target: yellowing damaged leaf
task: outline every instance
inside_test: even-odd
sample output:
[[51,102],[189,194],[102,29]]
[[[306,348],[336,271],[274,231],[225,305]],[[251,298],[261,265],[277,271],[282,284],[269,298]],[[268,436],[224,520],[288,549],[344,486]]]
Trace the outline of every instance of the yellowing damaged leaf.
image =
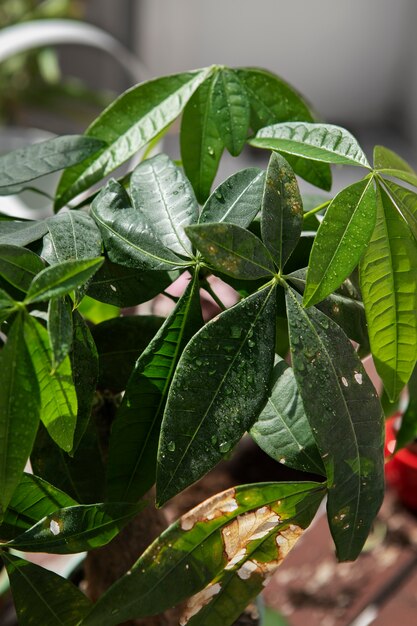
[[210,521],[228,513],[235,511],[238,507],[238,504],[235,498],[235,489],[231,488],[210,498],[199,505],[183,516],[180,521],[181,529],[185,531],[191,530],[197,522]]

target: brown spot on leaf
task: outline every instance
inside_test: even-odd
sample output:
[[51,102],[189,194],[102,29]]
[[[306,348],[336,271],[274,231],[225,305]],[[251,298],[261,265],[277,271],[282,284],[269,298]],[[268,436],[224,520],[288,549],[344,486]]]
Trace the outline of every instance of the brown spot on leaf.
[[218,583],[209,585],[200,592],[189,598],[183,611],[180,618],[180,625],[183,626],[205,606],[210,602],[212,598],[220,592],[222,586]]
[[235,498],[235,489],[231,488],[208,499],[181,517],[180,524],[182,530],[187,531],[191,530],[197,522],[201,522],[210,521],[228,513],[235,511],[239,507]]

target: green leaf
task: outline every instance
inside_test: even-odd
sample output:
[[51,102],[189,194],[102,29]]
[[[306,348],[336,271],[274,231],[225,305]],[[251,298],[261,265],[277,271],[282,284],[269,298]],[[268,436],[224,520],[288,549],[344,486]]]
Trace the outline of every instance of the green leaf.
[[372,238],[361,260],[360,271],[361,289],[366,312],[371,348],[376,367],[391,402],[395,401],[413,371],[417,354],[417,319],[415,313],[417,309],[417,245],[411,231],[384,190],[379,187],[377,209],[377,222]]
[[417,367],[415,367],[408,384],[408,404],[406,409],[401,418],[401,424],[396,437],[396,445],[395,452],[405,447],[415,439],[417,435]]
[[48,264],[52,265],[69,260],[78,260],[95,258],[101,256],[102,244],[101,235],[93,219],[88,215],[80,211],[66,211],[48,219],[47,222],[49,232],[45,236],[43,240],[43,246],[41,256],[46,260]]
[[40,220],[38,221],[24,221],[2,222],[0,236],[0,244],[8,244],[18,246],[25,246],[42,238],[48,231],[47,220]]
[[11,554],[2,552],[1,557],[5,563],[10,581],[11,588],[20,626],[76,626],[88,612],[92,605],[85,595],[72,583],[52,572]]
[[245,87],[251,104],[251,127],[255,132],[263,127],[280,122],[302,120],[313,122],[314,120],[310,107],[296,90],[276,75],[262,69],[254,68],[240,68],[236,73]]
[[372,179],[365,179],[351,185],[340,192],[331,202],[321,223],[316,235],[310,257],[306,288],[304,295],[304,306],[310,306],[321,301],[339,287],[342,282],[349,276],[358,264],[374,230],[376,218],[376,196]]
[[416,240],[417,240],[417,194],[414,192],[390,181],[384,180],[384,184],[388,191],[394,203],[401,213],[407,222]]
[[44,264],[38,255],[27,249],[14,245],[4,244],[0,246],[0,275],[9,283],[21,291],[26,292],[35,276],[45,268]]
[[9,309],[9,308],[13,308],[15,304],[15,302],[12,297],[7,294],[3,289],[0,289],[0,310]]
[[329,524],[336,545],[337,557],[342,561],[355,559],[360,552],[382,501],[384,489],[383,427],[382,410],[375,390],[350,342],[341,329],[325,315],[313,308],[307,311],[301,307],[301,298],[288,287],[287,292],[287,307],[290,335],[292,361],[295,375],[306,413],[326,469],[328,484],[328,499],[327,508]]
[[319,124],[290,122],[277,124],[260,129],[254,139],[249,140],[250,144],[256,147],[260,147],[328,163],[356,165],[370,169],[370,166],[364,153],[354,137],[344,128],[327,124]]
[[115,393],[125,390],[128,381],[137,360],[157,333],[164,321],[162,317],[143,315],[120,317],[105,321],[92,328],[92,335],[97,348],[99,359],[99,371],[98,388],[103,389],[108,389]]
[[98,434],[91,421],[75,452],[71,457],[55,444],[48,434],[47,430],[41,426],[31,456],[31,464],[34,472],[47,481],[71,496],[78,502],[89,504],[104,501],[104,480],[105,474],[104,465],[98,445]]
[[137,85],[124,93],[101,114],[86,131],[86,135],[103,140],[108,145],[95,155],[80,165],[71,168],[65,171],[57,190],[55,208],[59,209],[70,200],[109,174],[135,154],[169,125],[182,111],[186,103],[200,84],[210,76],[212,69],[208,68],[191,72],[177,74],[160,78]]
[[151,270],[143,271],[133,268],[129,268],[123,265],[114,264],[106,258],[104,262],[88,284],[87,290],[87,294],[96,300],[119,307],[126,307],[135,306],[141,303],[146,302],[162,292],[177,276],[174,272],[158,271]]
[[[370,348],[365,309],[360,294],[358,294],[350,278],[347,278],[335,292],[315,306],[324,313],[340,326],[347,336],[359,344],[358,353],[362,358],[370,353]],[[306,279],[306,268],[292,273],[287,277],[302,295],[305,289]]]
[[48,308],[48,329],[49,341],[52,352],[52,369],[56,370],[71,350],[73,337],[72,310],[70,302],[64,298],[58,298],[50,301]]
[[260,210],[262,201],[262,195],[264,184],[265,172],[257,168],[248,168],[235,173],[218,186],[208,199],[202,210],[199,221],[200,223],[219,222],[226,222],[238,225],[244,228],[248,227]]
[[132,504],[126,503],[110,503],[86,505],[77,505],[59,509],[48,515],[22,534],[7,543],[0,543],[0,547],[5,547],[30,552],[43,552],[57,554],[68,554],[91,550],[103,546],[113,539],[121,530],[146,504],[143,500],[141,503]]
[[72,453],[76,450],[84,434],[89,422],[93,406],[98,378],[98,371],[99,367],[97,350],[94,340],[87,324],[79,313],[76,310],[73,314],[73,344],[70,356],[74,385],[76,393],[78,410],[76,427],[74,435],[74,441]]
[[155,481],[157,451],[162,419],[168,393],[178,360],[184,347],[203,324],[200,304],[198,279],[194,277],[172,312],[138,360],[129,380],[123,400],[112,427],[109,448],[108,475],[108,495],[111,500],[135,501],[146,493]]
[[263,410],[250,430],[250,434],[260,448],[275,460],[302,471],[323,474],[324,468],[311,430],[306,415],[301,397],[297,387],[293,371],[280,357],[276,357],[276,362],[273,371],[270,394]]
[[296,178],[291,168],[283,157],[273,152],[270,158],[266,176],[262,202],[261,223],[262,239],[272,256],[278,268],[282,269],[296,246],[301,235],[303,224],[303,205]]
[[40,409],[39,386],[24,339],[22,316],[18,315],[15,320],[9,332],[7,340],[0,353],[0,518],[7,507],[20,480],[35,439],[40,417]]
[[[274,508],[254,512],[246,515],[247,519],[241,520],[248,525],[243,527],[240,519],[231,524],[224,535],[225,550],[230,559],[223,571],[219,574],[201,591],[189,599],[181,612],[180,623],[192,626],[230,626],[235,624],[247,605],[254,601],[261,592],[271,576],[284,560],[302,535],[304,530],[311,522],[318,508],[322,495],[318,492],[306,492],[302,500],[298,494],[294,515],[291,519],[282,523],[279,516],[277,521]],[[254,537],[261,537],[261,541],[255,542]]]
[[379,173],[397,178],[417,187],[417,174],[411,166],[407,162],[394,152],[382,146],[375,146],[374,151],[374,167]]
[[295,173],[306,181],[323,190],[330,191],[332,186],[332,174],[330,166],[328,163],[312,160],[286,153],[285,157]]
[[[240,557],[243,562],[251,552],[260,548],[262,540],[271,532],[275,537],[292,523],[300,525],[306,521],[307,514],[297,515],[305,498],[310,499],[310,511],[314,508],[313,502],[323,497],[323,487],[316,483],[264,483],[240,486],[215,495],[190,511],[169,527],[144,553],[125,576],[118,580],[99,600],[85,620],[82,626],[102,626],[104,618],[107,626],[113,626],[129,619],[138,618],[161,612],[179,603],[201,590],[228,567],[240,568]],[[275,567],[278,559],[277,546],[284,552],[291,542],[279,541],[275,543]],[[270,574],[275,569],[269,559],[264,570],[270,565]],[[266,561],[259,555],[259,563]],[[262,580],[269,574],[265,571]],[[237,541],[232,547],[233,537]]]
[[76,164],[80,163],[103,147],[103,142],[98,139],[75,135],[57,137],[14,151],[0,157],[0,195],[6,195],[18,193],[22,190],[26,183],[40,177]]
[[257,292],[209,322],[193,337],[182,354],[171,387],[163,420],[158,455],[157,484],[157,502],[161,504],[204,475],[229,452],[254,422],[267,398],[274,356],[276,300],[275,288],[268,288]]
[[180,134],[181,156],[185,172],[193,187],[199,202],[203,204],[209,195],[224,148],[223,142],[220,138],[216,124],[216,114],[213,102],[213,93],[214,77],[209,77],[197,89],[185,107],[182,117]]
[[103,263],[104,259],[100,256],[99,258],[80,260],[69,260],[46,268],[35,277],[31,284],[26,297],[25,302],[30,303],[38,302],[60,297],[69,293],[89,280]]
[[108,256],[112,262],[142,270],[146,269],[163,270],[173,269],[180,266],[185,266],[189,264],[182,260],[173,252],[164,246],[142,213],[132,206],[128,195],[124,188],[114,180],[110,180],[106,186],[93,201],[91,208],[92,215],[100,229]]
[[52,513],[58,509],[75,505],[78,503],[63,492],[39,477],[32,474],[24,474],[12,497],[4,517],[4,521],[0,526],[0,536],[3,541],[12,539],[27,530],[44,517]]
[[272,258],[261,240],[249,231],[237,225],[226,223],[200,224],[187,227],[186,232],[192,242],[201,253],[208,263],[217,270],[232,277],[247,280],[252,280],[273,275],[275,271]]
[[40,390],[41,402],[41,420],[56,443],[63,449],[69,452],[72,448],[74,432],[76,424],[77,408],[77,399],[72,379],[71,365],[69,356],[65,357],[58,369],[53,370],[53,360],[52,351],[50,347],[48,334],[40,322],[28,314],[25,319],[24,329],[27,346]]
[[192,187],[180,169],[172,161],[169,157],[163,154],[159,154],[151,159],[142,162],[134,171],[131,178],[130,189],[133,207],[138,213],[142,215],[164,247],[179,255],[191,256],[191,245],[184,231],[184,227],[198,221],[199,208]]
[[250,105],[244,84],[240,80],[238,74],[233,70],[224,67],[219,69],[215,76],[211,93],[214,112],[214,117],[218,132],[222,141],[232,156],[238,156],[245,145],[248,133],[250,121]]

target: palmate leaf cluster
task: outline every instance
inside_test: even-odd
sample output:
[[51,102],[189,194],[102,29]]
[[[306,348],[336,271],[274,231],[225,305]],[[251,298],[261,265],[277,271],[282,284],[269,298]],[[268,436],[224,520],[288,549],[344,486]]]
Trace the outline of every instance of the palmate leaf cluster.
[[[2,345],[0,356],[0,541],[21,624],[110,625],[158,613],[185,601],[179,623],[198,625],[231,624],[262,587],[311,521],[326,494],[329,524],[340,561],[358,557],[383,497],[383,423],[381,403],[360,359],[371,352],[390,401],[395,401],[412,376],[416,361],[417,201],[417,175],[398,155],[377,146],[372,167],[355,138],[342,128],[317,122],[304,100],[288,85],[265,70],[213,67],[149,81],[123,94],[79,137],[59,137],[0,158],[0,194],[18,193],[48,172],[65,169],[55,195],[55,215],[41,221],[19,221],[0,215],[0,313]],[[184,515],[156,540],[94,606],[73,584],[23,559],[14,550],[66,554],[106,545],[144,506],[146,492],[156,483],[156,503],[159,507],[206,474],[233,449],[246,432],[274,460],[317,476],[317,482],[274,483],[240,486],[217,495]],[[154,144],[181,113],[181,167],[162,154],[145,159],[120,181],[112,178],[98,190],[94,187],[142,148]],[[211,191],[224,148],[237,157],[246,143],[272,151],[267,169],[249,168],[238,172]],[[366,175],[322,204],[300,196],[296,174],[324,190],[330,190],[332,164],[355,165]],[[210,274],[235,287],[240,295],[238,303],[204,324],[199,296]],[[188,284],[166,320],[152,315],[118,316],[119,309],[143,303],[160,294],[183,273]],[[103,451],[99,406],[111,396],[117,411]],[[410,385],[410,402],[400,435],[403,444],[416,433],[415,392]],[[93,325],[83,302],[112,304],[112,318]],[[29,457],[34,474],[23,473]]]

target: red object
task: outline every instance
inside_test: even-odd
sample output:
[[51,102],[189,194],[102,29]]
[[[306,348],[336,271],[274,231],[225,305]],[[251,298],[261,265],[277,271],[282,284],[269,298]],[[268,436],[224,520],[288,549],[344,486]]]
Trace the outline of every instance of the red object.
[[400,414],[397,414],[386,421],[385,457],[388,459],[385,466],[385,472],[387,483],[394,488],[403,504],[412,510],[417,511],[417,455],[415,451],[415,443],[412,450],[408,447],[400,450],[392,456],[395,449],[396,441],[396,428]]

